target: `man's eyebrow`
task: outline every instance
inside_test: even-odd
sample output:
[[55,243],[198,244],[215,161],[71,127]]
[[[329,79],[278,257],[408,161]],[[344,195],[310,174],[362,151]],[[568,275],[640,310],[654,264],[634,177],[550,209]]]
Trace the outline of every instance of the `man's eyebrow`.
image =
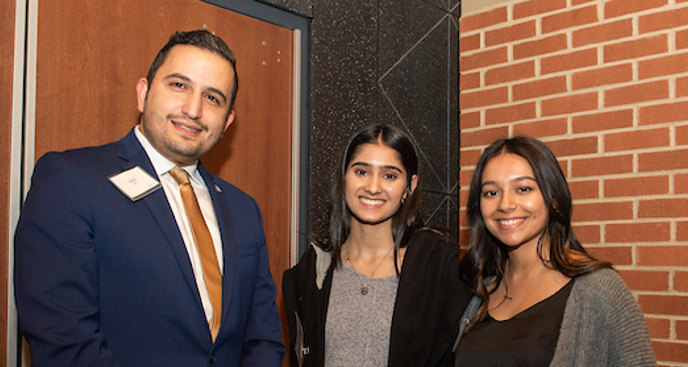
[[[163,79],[180,79],[187,82],[191,82],[190,78],[182,74],[178,73],[173,73],[168,75]],[[223,102],[227,102],[227,98],[225,94],[220,90],[216,88],[212,87],[208,87],[207,90],[208,91],[215,94],[219,95],[223,100]]]
[[180,79],[184,81],[190,82],[191,80],[190,78],[182,74],[178,73],[173,73],[168,75],[163,79],[170,79],[175,78]]
[[208,87],[207,90],[212,93],[214,93],[220,96],[223,100],[223,102],[227,102],[227,98],[223,92],[216,88],[212,87]]

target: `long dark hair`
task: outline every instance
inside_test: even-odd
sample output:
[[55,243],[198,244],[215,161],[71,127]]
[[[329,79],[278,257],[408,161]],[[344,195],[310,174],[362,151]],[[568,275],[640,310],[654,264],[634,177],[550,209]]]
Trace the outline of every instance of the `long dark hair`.
[[[419,212],[421,193],[421,181],[418,172],[418,156],[414,145],[410,137],[403,130],[391,125],[376,124],[366,126],[354,134],[348,142],[335,173],[335,181],[332,189],[331,198],[332,208],[329,223],[329,239],[320,243],[321,246],[332,253],[331,269],[341,267],[341,254],[342,246],[350,234],[352,214],[346,203],[345,184],[345,176],[352,158],[364,144],[381,144],[395,150],[398,154],[407,176],[407,197],[392,218],[392,233],[395,244],[395,255],[398,254],[399,249],[406,246],[410,235],[424,225]],[[411,185],[412,175],[418,175],[417,187],[412,192]],[[394,257],[398,275],[399,272],[397,261],[397,256]]]
[[[480,208],[482,177],[486,166],[494,158],[502,154],[515,154],[525,159],[531,167],[548,211],[549,220],[538,243],[537,251],[545,266],[556,270],[569,277],[575,277],[598,269],[611,267],[611,263],[599,261],[590,255],[582,246],[574,234],[571,227],[572,203],[570,191],[564,174],[555,156],[545,144],[531,137],[520,136],[509,139],[500,139],[488,146],[478,161],[470,186],[467,204],[467,211],[470,228],[470,238],[469,247],[462,260],[460,270],[461,278],[471,286],[483,303],[474,320],[481,320],[487,312],[489,293],[484,282],[486,277],[495,276],[496,286],[493,291],[500,285],[504,277],[505,265],[508,258],[508,249],[487,230]],[[549,240],[549,259],[543,259],[543,239]]]

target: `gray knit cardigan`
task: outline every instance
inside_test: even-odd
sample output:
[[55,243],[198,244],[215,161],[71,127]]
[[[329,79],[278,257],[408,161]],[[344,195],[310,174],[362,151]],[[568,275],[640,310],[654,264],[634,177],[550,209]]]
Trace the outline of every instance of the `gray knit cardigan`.
[[[612,269],[602,269],[583,276],[577,277],[567,301],[556,349],[550,367],[576,367],[605,366],[614,367],[657,366],[644,316],[629,289],[619,275]],[[479,300],[474,297],[462,318],[466,324],[479,305]],[[459,367],[463,365],[458,357],[455,365]],[[499,353],[499,346],[495,346],[495,353]]]

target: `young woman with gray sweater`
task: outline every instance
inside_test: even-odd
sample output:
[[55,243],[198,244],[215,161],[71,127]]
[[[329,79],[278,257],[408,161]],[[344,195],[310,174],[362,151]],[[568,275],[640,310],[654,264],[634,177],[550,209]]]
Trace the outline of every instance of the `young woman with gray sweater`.
[[456,355],[455,366],[657,366],[642,312],[627,286],[608,262],[599,261],[589,255],[573,234],[571,226],[572,203],[565,177],[554,155],[544,143],[528,136],[497,140],[485,150],[478,163],[470,186],[467,207],[471,235],[469,248],[461,263],[461,278],[471,286],[476,295],[464,313],[461,333],[454,347]]

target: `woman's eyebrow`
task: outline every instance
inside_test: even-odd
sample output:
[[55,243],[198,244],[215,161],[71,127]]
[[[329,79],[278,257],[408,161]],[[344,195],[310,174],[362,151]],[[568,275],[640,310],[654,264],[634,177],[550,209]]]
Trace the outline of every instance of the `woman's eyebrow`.
[[[369,163],[365,162],[355,162],[351,164],[350,167],[359,166],[368,167],[372,167],[373,165]],[[382,165],[384,166],[379,166],[384,169],[389,169],[397,171],[400,173],[403,173],[403,171],[398,167],[391,165]]]

